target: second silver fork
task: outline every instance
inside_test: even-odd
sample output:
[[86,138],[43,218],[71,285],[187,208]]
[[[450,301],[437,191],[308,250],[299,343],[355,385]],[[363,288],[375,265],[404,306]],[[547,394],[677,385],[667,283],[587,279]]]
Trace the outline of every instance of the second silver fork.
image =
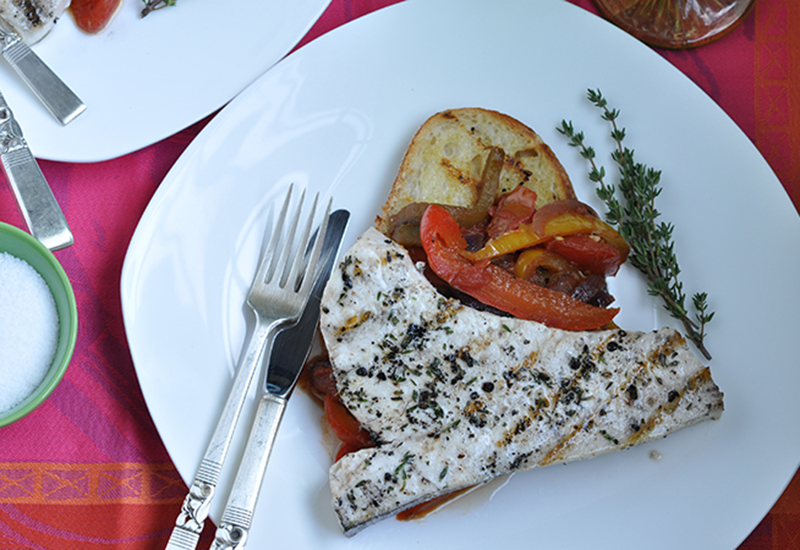
[[254,329],[245,347],[229,394],[213,434],[185,500],[166,548],[170,550],[190,550],[195,548],[203,528],[229,446],[251,383],[264,356],[269,356],[273,340],[279,331],[297,320],[302,313],[308,299],[327,226],[330,204],[327,208],[313,242],[313,250],[307,255],[310,246],[311,232],[318,196],[314,200],[312,208],[300,240],[293,246],[305,193],[301,194],[300,202],[289,225],[286,239],[281,239],[292,192],[290,187],[269,244],[262,257],[247,297],[247,304],[252,309],[256,319]]

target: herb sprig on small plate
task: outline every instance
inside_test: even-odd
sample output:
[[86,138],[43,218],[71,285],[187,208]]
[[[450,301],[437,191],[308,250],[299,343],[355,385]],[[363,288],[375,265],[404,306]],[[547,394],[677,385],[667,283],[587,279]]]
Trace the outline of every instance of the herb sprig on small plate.
[[144,17],[150,13],[157,10],[170,6],[174,6],[177,0],[142,0],[145,5],[141,13],[141,17]]
[[687,336],[709,361],[711,356],[704,344],[706,326],[713,318],[715,312],[709,311],[707,292],[696,292],[692,298],[693,318],[687,307],[683,285],[679,278],[680,271],[674,247],[672,224],[656,221],[660,214],[654,203],[662,190],[660,186],[661,171],[656,170],[634,160],[634,151],[622,145],[627,131],[616,124],[621,111],[609,107],[600,90],[589,89],[587,95],[589,101],[602,111],[602,119],[610,123],[612,139],[616,142],[616,149],[612,151],[611,158],[619,166],[619,181],[617,186],[606,184],[606,170],[595,162],[595,150],[585,144],[583,132],[575,131],[572,123],[563,120],[557,130],[568,138],[570,145],[579,149],[581,154],[590,164],[589,179],[597,184],[596,192],[607,208],[606,221],[617,228],[632,249],[628,261],[646,276],[648,284],[648,292],[663,299],[665,309],[683,324]]

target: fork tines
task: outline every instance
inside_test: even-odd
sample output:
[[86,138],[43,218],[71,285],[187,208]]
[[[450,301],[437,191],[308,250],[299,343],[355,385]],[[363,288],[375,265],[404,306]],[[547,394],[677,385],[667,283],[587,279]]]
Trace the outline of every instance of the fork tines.
[[[280,277],[276,282],[279,287],[284,288],[289,281],[293,282],[296,291],[300,292],[302,287],[310,286],[314,273],[306,274],[308,265],[315,266],[321,251],[331,206],[331,200],[328,204],[319,229],[312,236],[311,232],[319,199],[319,193],[315,194],[307,220],[300,239],[295,243],[295,236],[303,208],[306,192],[303,188],[285,238],[283,238],[283,231],[294,188],[292,183],[286,196],[267,248],[264,253],[264,259],[280,254],[277,259],[270,262],[261,262],[256,278],[268,284],[273,282],[274,277]],[[314,250],[308,250],[313,242]],[[306,253],[294,253],[304,249]]]

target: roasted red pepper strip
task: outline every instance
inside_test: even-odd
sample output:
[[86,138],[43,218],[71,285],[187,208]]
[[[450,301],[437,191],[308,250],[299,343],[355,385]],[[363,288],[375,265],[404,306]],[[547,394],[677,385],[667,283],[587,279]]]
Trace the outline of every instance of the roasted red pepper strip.
[[618,309],[607,309],[591,306],[562,293],[544,288],[519,278],[499,267],[487,262],[472,262],[461,255],[466,245],[456,221],[441,207],[432,204],[425,212],[420,225],[422,243],[433,271],[452,286],[472,296],[481,302],[507,312],[519,318],[537,321],[552,327],[570,330],[585,330],[598,328],[610,322],[617,313]]
[[594,236],[586,235],[571,235],[565,237],[549,240],[546,246],[548,251],[555,253],[565,259],[597,275],[612,276],[616,274],[622,262],[622,258],[619,249]]

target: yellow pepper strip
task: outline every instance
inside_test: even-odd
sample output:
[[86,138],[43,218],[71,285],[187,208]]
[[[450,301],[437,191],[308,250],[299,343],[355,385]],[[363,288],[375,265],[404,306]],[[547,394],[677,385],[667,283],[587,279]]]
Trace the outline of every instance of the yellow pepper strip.
[[545,241],[548,237],[539,235],[535,232],[530,224],[520,224],[518,228],[508,231],[497,237],[488,241],[483,248],[477,251],[469,251],[465,250],[461,252],[462,256],[473,261],[489,259],[539,244]]
[[529,280],[533,277],[539,267],[545,268],[552,272],[560,272],[574,267],[566,260],[559,255],[544,248],[540,247],[527,248],[520,254],[515,263],[514,272],[515,276],[522,279]]

